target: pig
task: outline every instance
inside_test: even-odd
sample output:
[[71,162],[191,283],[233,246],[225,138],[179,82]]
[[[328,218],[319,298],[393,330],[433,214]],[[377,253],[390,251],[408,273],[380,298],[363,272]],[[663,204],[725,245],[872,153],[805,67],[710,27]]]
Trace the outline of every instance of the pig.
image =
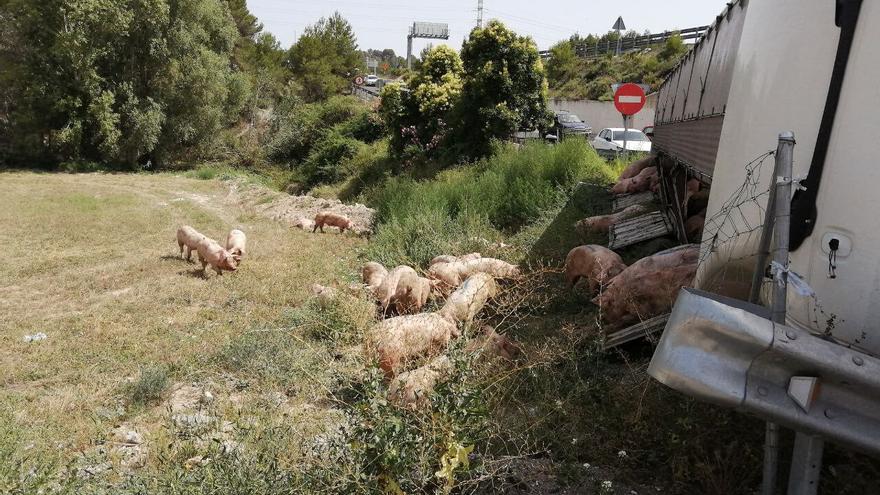
[[463,277],[462,274],[465,270],[464,263],[460,261],[453,261],[449,262],[438,262],[431,265],[428,270],[428,274],[429,278],[435,281],[442,292],[446,293],[457,288],[462,282]]
[[333,304],[339,294],[338,290],[332,287],[328,287],[318,284],[312,284],[311,290],[317,301],[320,307],[325,309]]
[[611,281],[602,293],[592,300],[602,309],[604,320],[614,327],[624,327],[652,317],[668,313],[671,309],[681,288],[692,284],[696,273],[699,256],[699,245],[691,244],[664,251],[642,259],[627,268]]
[[387,396],[389,401],[402,407],[416,408],[423,408],[430,403],[430,396],[437,384],[449,377],[453,370],[453,366],[447,355],[441,355],[423,366],[414,370],[402,373],[389,383]]
[[463,322],[472,321],[485,305],[487,301],[497,295],[498,288],[493,276],[486,273],[474,273],[458,289],[449,296],[445,304],[439,313],[445,318],[454,322]]
[[606,215],[590,217],[577,222],[574,227],[578,230],[585,233],[590,232],[607,233],[610,229],[610,227],[620,222],[648,211],[648,207],[639,204],[630,206],[623,210],[617,213]]
[[398,314],[404,314],[412,312],[419,312],[424,307],[431,295],[434,286],[434,282],[426,278],[421,277],[411,272],[401,273],[392,302]]
[[570,290],[582,279],[586,280],[589,294],[594,295],[615,277],[627,268],[620,256],[611,250],[599,245],[586,245],[571,249],[566,258],[564,275],[567,286]]
[[690,199],[696,194],[700,191],[701,184],[699,180],[695,179],[691,179],[686,182],[684,201],[683,199],[682,205],[683,207],[687,206]]
[[386,378],[394,378],[408,363],[417,358],[424,356],[432,357],[437,355],[446,348],[449,342],[454,338],[458,338],[460,334],[456,324],[437,313],[424,313],[415,315],[400,316],[384,320],[374,329],[372,337],[375,347],[380,368],[385,372]]
[[231,231],[228,235],[226,243],[226,250],[230,252],[235,258],[239,263],[246,253],[246,243],[247,239],[245,234],[243,231],[235,229]]
[[709,189],[703,189],[691,195],[687,204],[687,211],[692,212],[699,212],[706,209],[708,206],[710,191]]
[[507,361],[512,361],[521,353],[521,349],[516,343],[506,336],[498,333],[495,329],[489,326],[483,326],[481,335],[474,339],[467,345],[466,350],[472,353],[479,353],[483,356],[500,358]]
[[627,166],[621,174],[618,180],[629,179],[638,176],[643,170],[649,167],[653,166],[653,157],[647,157],[640,160],[634,162]]
[[616,195],[634,194],[652,190],[654,186],[659,184],[659,175],[657,167],[652,166],[644,169],[635,177],[620,180],[612,189],[611,192]]
[[362,267],[362,278],[363,282],[374,294],[388,274],[387,269],[380,264],[375,262],[369,262]]
[[463,266],[463,270],[462,275],[469,276],[476,273],[486,273],[497,279],[517,279],[520,275],[520,271],[517,266],[494,258],[481,258],[467,260],[462,262]]
[[459,256],[443,255],[433,258],[429,264],[429,267],[439,263],[453,263],[459,261],[463,262],[478,259],[482,257],[480,253],[471,253],[465,255]]
[[209,263],[218,275],[222,275],[222,271],[236,271],[237,267],[237,262],[234,256],[215,241],[206,237],[198,244],[197,249],[199,260],[202,264],[203,273]]
[[346,229],[351,230],[353,226],[352,221],[345,216],[331,212],[324,211],[317,214],[314,220],[315,224],[312,230],[314,234],[319,228],[323,234],[324,230],[324,226],[330,226],[337,227],[341,233],[344,233]]
[[184,258],[183,252],[186,247],[186,254],[185,259],[190,262],[191,258],[191,253],[196,250],[199,243],[207,237],[205,236],[189,226],[183,225],[177,231],[177,241],[180,251],[180,256]]
[[375,291],[375,295],[384,312],[394,300],[397,294],[398,286],[401,276],[405,274],[417,277],[419,276],[414,269],[408,266],[401,265],[389,271]]
[[685,231],[688,239],[692,242],[700,242],[702,239],[702,234],[706,219],[705,217],[707,209],[703,209],[701,212],[687,219],[685,226]]
[[307,231],[309,230],[313,230],[315,226],[314,220],[308,219],[300,216],[294,222],[293,226]]
[[439,262],[429,267],[428,274],[431,279],[437,281],[437,288],[442,292],[446,293],[459,287],[466,278],[477,273],[486,273],[497,279],[518,279],[521,273],[517,266],[494,258],[473,258],[463,261]]

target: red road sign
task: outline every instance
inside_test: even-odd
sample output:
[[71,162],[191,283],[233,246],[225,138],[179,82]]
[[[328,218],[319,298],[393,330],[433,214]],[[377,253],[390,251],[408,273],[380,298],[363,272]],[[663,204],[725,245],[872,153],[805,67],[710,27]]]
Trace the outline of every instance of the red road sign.
[[363,85],[365,81],[363,77],[361,76],[357,76],[354,80],[354,84],[358,86],[362,86]]
[[627,116],[637,114],[644,106],[646,101],[646,97],[645,93],[641,87],[632,83],[627,83],[620,86],[617,90],[614,96],[614,102],[615,106],[620,113]]

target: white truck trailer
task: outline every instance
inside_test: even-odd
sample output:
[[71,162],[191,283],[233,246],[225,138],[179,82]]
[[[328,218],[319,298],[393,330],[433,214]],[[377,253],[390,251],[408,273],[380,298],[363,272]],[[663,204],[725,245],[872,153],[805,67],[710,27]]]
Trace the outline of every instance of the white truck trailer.
[[[658,381],[691,396],[749,413],[798,431],[788,493],[814,493],[824,440],[834,441],[877,456],[880,452],[880,169],[880,91],[880,2],[864,0],[741,0],[730,3],[704,38],[665,83],[659,96],[655,126],[655,146],[660,160],[712,185],[695,288],[681,293],[648,370]],[[772,266],[762,255],[768,232],[765,211],[776,184],[786,183],[797,191],[791,205],[790,228],[776,233],[776,240],[788,236],[786,259]],[[780,133],[793,132],[793,172],[780,178],[773,165]],[[783,320],[773,321],[768,310],[776,283],[787,284]],[[772,458],[765,468],[765,480],[773,474]],[[774,493],[772,478],[764,493]]]

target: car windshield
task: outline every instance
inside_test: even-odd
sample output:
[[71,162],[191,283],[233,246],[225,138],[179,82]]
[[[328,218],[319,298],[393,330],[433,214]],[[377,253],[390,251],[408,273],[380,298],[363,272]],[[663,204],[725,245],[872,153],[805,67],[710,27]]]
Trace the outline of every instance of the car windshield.
[[[649,141],[648,137],[640,131],[635,130],[626,131],[626,141]],[[624,131],[613,131],[613,141],[624,141]]]
[[558,114],[558,120],[563,123],[581,123],[582,121],[577,115],[573,114]]

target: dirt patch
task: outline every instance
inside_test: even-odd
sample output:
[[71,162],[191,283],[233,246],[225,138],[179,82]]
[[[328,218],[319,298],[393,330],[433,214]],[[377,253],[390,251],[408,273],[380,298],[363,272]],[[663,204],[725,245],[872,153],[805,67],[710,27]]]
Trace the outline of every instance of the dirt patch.
[[285,224],[292,227],[296,226],[301,218],[313,219],[318,212],[327,211],[343,215],[349,218],[353,223],[353,231],[358,234],[372,233],[372,224],[375,211],[367,206],[360,204],[349,205],[335,199],[323,199],[310,196],[293,196],[283,193],[274,191],[259,185],[251,184],[238,179],[226,181],[229,191],[227,200],[245,210]]

